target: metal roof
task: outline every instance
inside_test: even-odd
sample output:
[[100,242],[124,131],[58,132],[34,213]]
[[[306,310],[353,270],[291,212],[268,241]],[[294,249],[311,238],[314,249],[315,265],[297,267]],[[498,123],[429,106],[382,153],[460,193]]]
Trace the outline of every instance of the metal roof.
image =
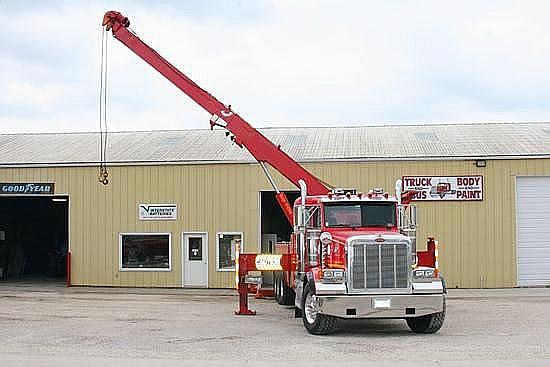
[[[550,157],[550,123],[476,123],[472,124],[405,125],[333,127],[264,128],[259,130],[296,160],[302,162],[372,160],[463,159],[485,158],[489,159]],[[207,163],[254,162],[251,154],[228,141],[224,130],[180,130],[168,131],[109,132],[107,158],[111,164]],[[48,133],[44,134],[0,134],[0,166],[23,165],[85,165],[98,163],[99,157],[99,133]]]

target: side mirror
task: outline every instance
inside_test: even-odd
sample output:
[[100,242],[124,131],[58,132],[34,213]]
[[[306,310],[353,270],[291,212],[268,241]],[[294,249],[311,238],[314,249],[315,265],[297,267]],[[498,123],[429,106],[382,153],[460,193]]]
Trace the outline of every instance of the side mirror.
[[302,229],[302,227],[304,227],[306,223],[307,214],[308,212],[306,208],[300,205],[300,206],[297,207],[297,218],[295,218],[295,225],[297,226],[298,230]]
[[399,204],[398,203],[397,209],[398,207],[397,226],[399,230],[403,229],[406,225],[405,211],[405,207],[403,205]]
[[415,228],[418,226],[419,219],[418,214],[417,206],[413,204],[411,204],[410,207],[410,225]]
[[401,179],[397,179],[395,185],[395,193],[398,203],[398,205],[401,205],[402,187],[402,181]]

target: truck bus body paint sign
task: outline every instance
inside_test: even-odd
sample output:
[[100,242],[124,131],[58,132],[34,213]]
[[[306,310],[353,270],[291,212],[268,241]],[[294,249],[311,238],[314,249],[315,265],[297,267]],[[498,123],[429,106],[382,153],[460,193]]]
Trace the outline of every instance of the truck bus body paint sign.
[[139,220],[177,220],[177,204],[138,204],[138,212]]
[[0,183],[0,194],[5,195],[50,195],[54,194],[54,183]]
[[403,176],[402,180],[403,184],[403,191],[414,190],[416,193],[413,198],[414,201],[479,201],[483,200],[483,176],[479,175],[472,176],[470,175],[464,175],[462,176]]

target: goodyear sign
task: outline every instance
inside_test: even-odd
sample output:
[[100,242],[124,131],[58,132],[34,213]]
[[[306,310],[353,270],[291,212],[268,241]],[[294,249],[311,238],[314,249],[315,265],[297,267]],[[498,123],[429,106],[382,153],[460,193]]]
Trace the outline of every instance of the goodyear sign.
[[0,183],[0,194],[5,195],[50,195],[54,194],[54,183]]
[[414,190],[416,193],[412,200],[419,201],[479,201],[483,200],[483,176],[479,175],[472,176],[470,175],[462,175],[460,176],[405,176],[402,178],[403,186],[403,191]]

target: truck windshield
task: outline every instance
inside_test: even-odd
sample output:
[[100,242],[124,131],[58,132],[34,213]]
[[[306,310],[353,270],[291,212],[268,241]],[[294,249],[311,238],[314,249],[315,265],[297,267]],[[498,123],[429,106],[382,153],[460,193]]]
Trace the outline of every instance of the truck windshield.
[[396,208],[395,203],[381,203],[364,202],[360,203],[343,203],[325,204],[324,210],[325,226],[330,227],[380,227],[395,226],[396,216]]

